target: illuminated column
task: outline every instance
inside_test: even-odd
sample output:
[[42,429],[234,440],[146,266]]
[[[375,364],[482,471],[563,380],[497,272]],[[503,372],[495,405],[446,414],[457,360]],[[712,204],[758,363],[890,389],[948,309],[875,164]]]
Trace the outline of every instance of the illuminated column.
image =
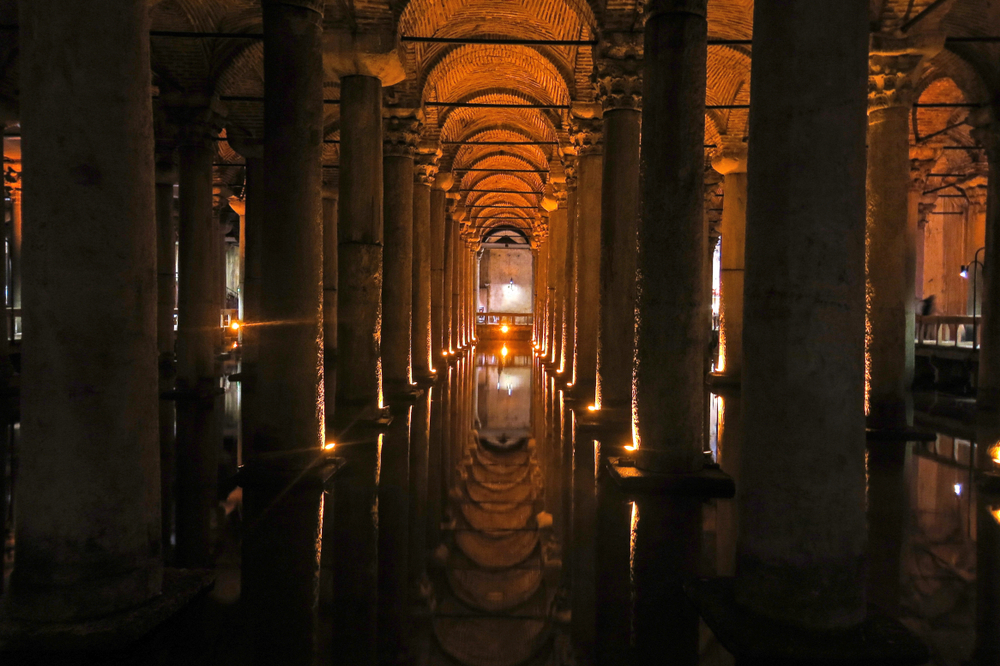
[[248,529],[242,543],[241,602],[247,613],[247,640],[254,664],[306,665],[312,658],[322,531],[323,500],[321,463],[324,419],[322,374],[323,344],[322,314],[323,266],[322,141],[323,129],[323,4],[321,0],[263,0],[265,94],[263,160],[259,314],[252,443],[241,476]]
[[576,330],[576,310],[577,288],[576,263],[577,245],[576,241],[577,225],[577,183],[575,155],[567,157],[566,175],[567,199],[567,244],[564,281],[565,289],[565,308],[562,352],[558,368],[568,383],[574,383],[574,373]]
[[[456,326],[455,311],[453,299],[453,290],[455,271],[454,251],[455,239],[458,233],[458,223],[455,218],[454,209],[454,204],[451,204],[447,213],[445,221],[443,253],[442,316],[443,326],[442,330],[443,340],[443,352],[450,354],[456,350]],[[458,195],[447,195],[451,201],[456,201]]]
[[908,191],[910,180],[909,144],[909,114],[913,99],[913,85],[919,78],[925,56],[931,56],[943,47],[943,35],[903,39],[875,33],[872,37],[869,71],[866,256],[867,290],[867,333],[868,427],[880,429],[904,429],[913,423],[911,387],[914,367],[915,307],[914,290],[915,268],[913,264],[916,229],[908,223]]
[[324,351],[324,393],[326,432],[331,434],[335,420],[337,388],[338,349],[338,284],[339,280],[338,267],[339,260],[338,239],[338,209],[339,189],[326,184],[323,189],[323,329]]
[[[865,150],[868,27],[867,4],[861,0],[822,0],[796,4],[798,11],[789,11],[785,3],[763,2],[755,4],[753,77],[754,85],[749,135],[744,347],[755,351],[744,359],[743,383],[744,433],[738,501],[741,527],[737,545],[736,601],[751,611],[780,623],[820,630],[852,626],[865,619],[865,426],[863,417]],[[789,168],[796,164],[809,164],[809,169]]]
[[701,469],[703,458],[705,356],[706,340],[706,300],[707,236],[703,210],[705,77],[707,53],[707,0],[657,0],[646,5],[641,158],[642,205],[638,231],[638,301],[635,318],[636,362],[633,430],[638,430],[638,465],[659,471],[686,472]]
[[445,265],[445,230],[447,211],[447,193],[454,181],[452,174],[446,172],[436,174],[430,196],[430,234],[431,304],[431,322],[432,334],[431,351],[432,355],[431,366],[435,367],[442,357],[442,353],[448,346],[445,336],[445,322],[446,302],[444,297]]
[[414,156],[419,136],[420,122],[411,109],[390,108],[384,124],[384,152],[383,163],[384,185],[384,243],[383,256],[388,258],[383,267],[381,350],[383,382],[387,395],[399,395],[411,391],[411,336],[413,297],[413,270]]
[[[23,216],[22,211],[22,189],[20,183],[15,183],[11,190],[11,216],[10,257],[10,291],[11,307],[19,310],[22,306],[22,273],[21,269]],[[19,329],[15,326],[15,332]]]
[[381,300],[383,277],[383,226],[382,101],[381,82],[377,77],[355,75],[342,77],[341,108],[341,154],[339,215],[338,366],[338,423],[349,423],[359,412],[381,406],[380,341]]
[[48,0],[20,5],[20,63],[24,70],[19,99],[25,150],[23,157],[23,212],[26,232],[23,248],[24,335],[20,401],[22,438],[17,479],[17,561],[3,601],[8,648],[19,634],[63,622],[60,637],[91,632],[73,624],[97,620],[118,638],[148,620],[143,605],[160,596],[162,573],[160,534],[157,351],[157,298],[152,97],[149,69],[149,4],[143,0],[70,4]]
[[577,176],[577,290],[576,314],[577,326],[574,394],[589,404],[593,402],[595,395],[599,323],[600,319],[601,231],[603,146],[601,129],[602,125],[598,109],[596,117],[574,117],[571,136],[578,153]]
[[175,561],[178,566],[189,568],[211,566],[211,516],[217,501],[218,461],[222,445],[219,410],[223,408],[216,356],[221,349],[221,338],[218,284],[219,230],[213,210],[212,167],[221,117],[212,109],[191,109],[180,138],[179,155],[178,281],[177,372],[177,425],[176,536]]
[[746,143],[739,137],[722,137],[722,150],[712,161],[713,168],[724,177],[724,193],[721,223],[721,252],[719,344],[718,376],[728,383],[739,383],[742,372],[743,301],[747,179],[746,172]]
[[426,382],[432,380],[434,364],[432,337],[432,269],[431,262],[432,232],[431,189],[437,170],[437,162],[441,151],[427,152],[421,150],[416,159],[414,176],[413,217],[413,265],[412,278],[413,282],[412,369],[413,377],[418,381]]
[[642,81],[642,33],[611,33],[606,41],[598,45],[598,57],[596,61],[598,94],[604,108],[603,134],[605,147],[601,202],[600,304],[597,364],[597,403],[609,421],[625,424],[631,419],[635,318],[637,221],[640,213],[640,179],[639,164]]
[[549,277],[549,312],[550,322],[548,330],[548,351],[546,359],[549,363],[558,364],[562,353],[565,307],[566,283],[566,259],[568,248],[567,194],[564,184],[560,183],[553,196],[558,207],[552,210],[550,216],[551,245],[547,273]]
[[536,318],[538,319],[537,332],[539,355],[544,358],[546,351],[548,316],[548,271],[550,248],[551,244],[549,236],[548,223],[544,224],[544,232],[540,235],[537,254],[536,285]]

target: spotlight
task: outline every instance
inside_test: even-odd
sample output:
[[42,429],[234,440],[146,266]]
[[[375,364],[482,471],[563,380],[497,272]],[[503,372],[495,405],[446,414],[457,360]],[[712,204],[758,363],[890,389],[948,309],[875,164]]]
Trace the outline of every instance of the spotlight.
[[967,265],[963,265],[961,266],[960,275],[961,277],[967,279],[968,277],[968,267]]
[[505,334],[509,331],[509,327],[505,324],[501,326],[501,332]]
[[233,320],[230,325],[230,329],[234,331],[238,331],[241,327],[241,323],[237,320]]
[[335,448],[336,444],[333,440],[328,442],[323,445],[323,450],[327,451],[331,451]]

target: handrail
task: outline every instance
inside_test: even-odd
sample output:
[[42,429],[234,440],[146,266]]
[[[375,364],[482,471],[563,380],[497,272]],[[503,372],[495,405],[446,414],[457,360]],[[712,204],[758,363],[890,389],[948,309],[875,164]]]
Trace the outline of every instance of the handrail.
[[[917,346],[926,347],[947,347],[971,349],[978,349],[981,341],[981,318],[970,315],[915,315],[915,342]],[[973,330],[977,339],[973,342]]]

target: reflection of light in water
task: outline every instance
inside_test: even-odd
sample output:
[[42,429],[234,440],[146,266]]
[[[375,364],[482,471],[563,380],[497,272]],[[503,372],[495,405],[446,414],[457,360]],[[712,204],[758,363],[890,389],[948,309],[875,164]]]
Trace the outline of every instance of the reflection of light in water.
[[501,356],[504,358],[508,357],[509,351],[506,346],[507,345],[504,345],[501,350]]
[[632,501],[631,506],[629,552],[630,594],[631,599],[630,608],[630,644],[635,645],[635,634],[634,617],[636,591],[635,578],[635,559],[637,528],[639,520],[639,512],[637,503]]

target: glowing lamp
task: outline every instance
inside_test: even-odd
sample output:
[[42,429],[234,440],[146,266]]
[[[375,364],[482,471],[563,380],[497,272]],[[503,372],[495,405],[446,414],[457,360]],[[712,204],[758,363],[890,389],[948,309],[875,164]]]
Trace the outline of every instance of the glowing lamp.
[[968,266],[963,264],[960,268],[960,276],[967,279],[968,277]]
[[234,331],[238,331],[240,329],[241,325],[239,321],[235,320],[233,320],[230,325],[230,329]]
[[595,405],[590,405],[587,407],[588,411],[594,412],[599,410],[599,408]]
[[963,488],[962,484],[958,483],[956,483],[953,487],[955,495],[959,497],[961,496]]
[[506,334],[509,330],[509,327],[505,324],[501,326],[501,332]]
[[504,345],[501,350],[501,356],[505,358],[506,358],[509,352],[506,346]]
[[331,451],[335,448],[336,444],[334,441],[328,441],[330,442],[326,442],[323,446],[323,450],[327,451]]
[[995,464],[1000,465],[1000,443],[998,443],[989,449],[988,453],[990,457]]
[[1000,506],[991,506],[989,509],[990,514],[997,523],[1000,524]]
[[632,445],[625,445],[624,448],[626,450],[632,452],[636,451],[639,448],[634,444],[630,444]]

